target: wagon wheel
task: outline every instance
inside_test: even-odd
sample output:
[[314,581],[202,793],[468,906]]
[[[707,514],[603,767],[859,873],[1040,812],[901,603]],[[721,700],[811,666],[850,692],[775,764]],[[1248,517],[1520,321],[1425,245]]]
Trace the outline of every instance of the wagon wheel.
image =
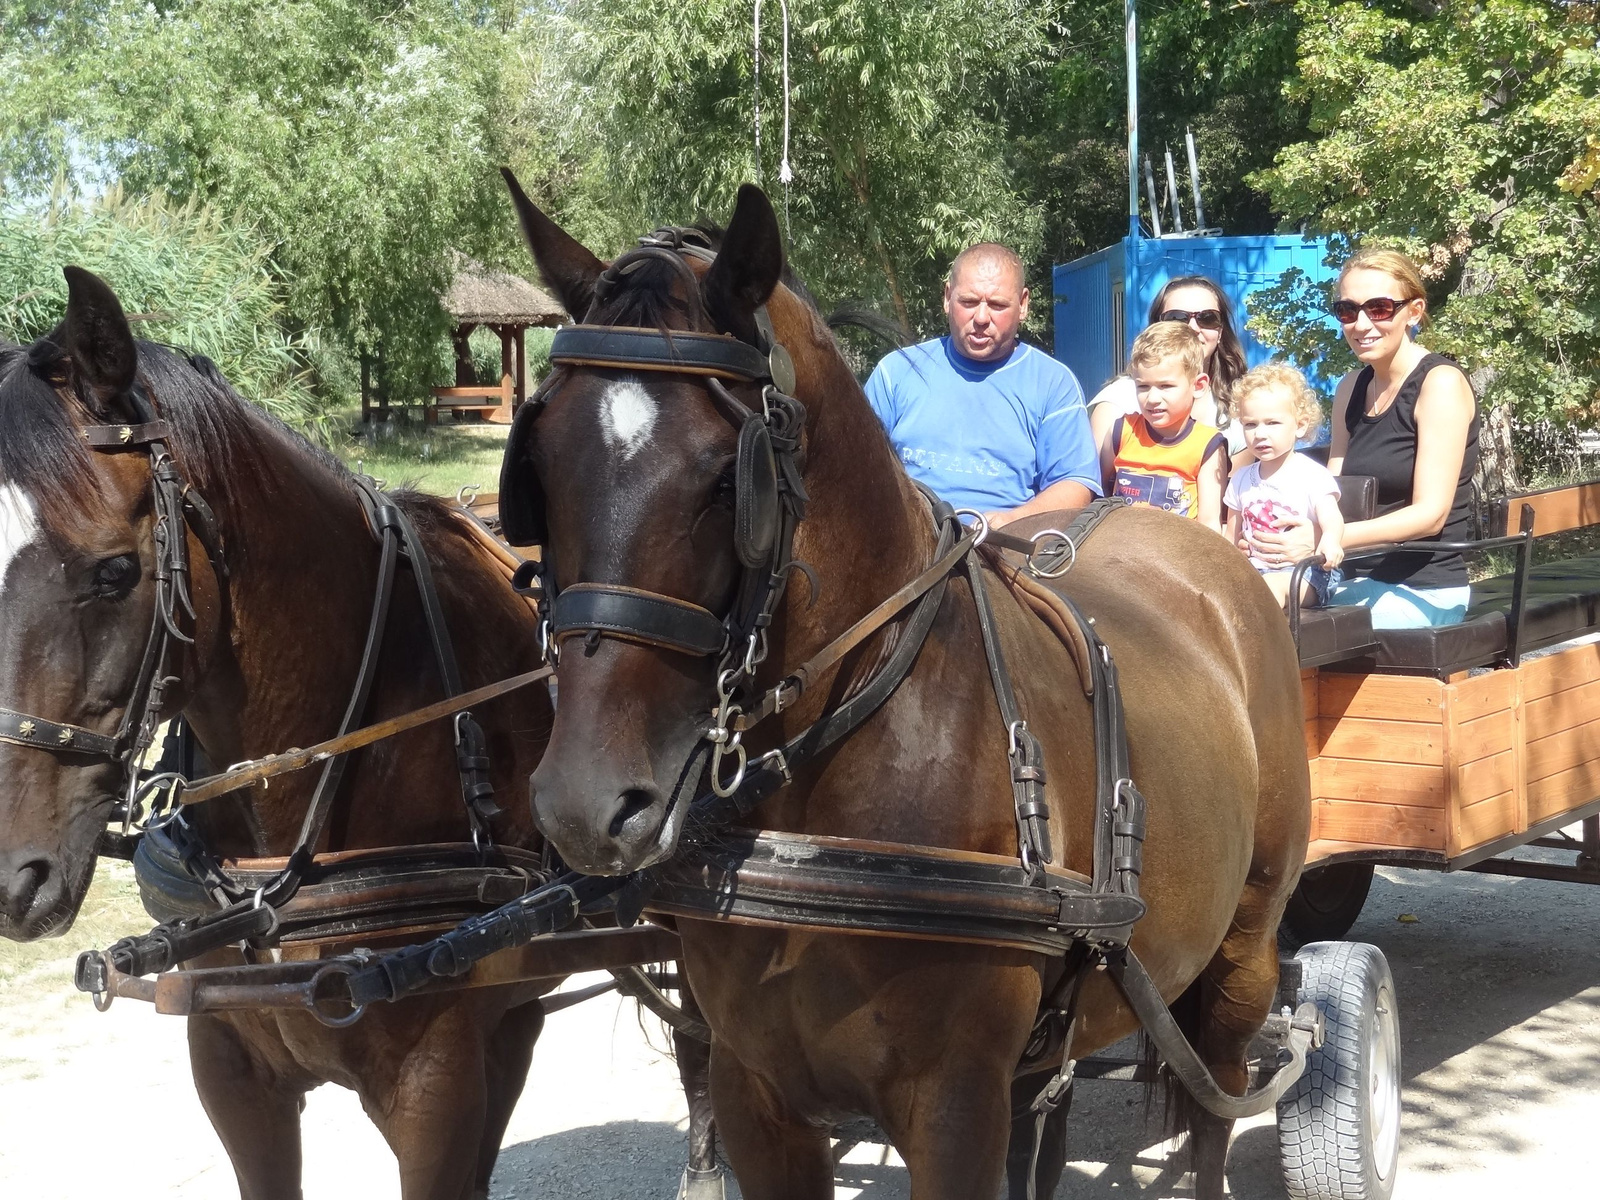
[[1382,951],[1364,943],[1322,942],[1305,946],[1295,955],[1303,968],[1297,1003],[1316,1003],[1325,1021],[1325,1041],[1309,1055],[1304,1074],[1277,1107],[1280,1159],[1289,1195],[1295,1200],[1388,1200],[1393,1190],[1397,1168],[1401,1117],[1399,1020],[1394,983]]
[[1355,923],[1365,903],[1373,879],[1374,869],[1371,863],[1354,862],[1333,864],[1305,871],[1289,900],[1279,930],[1279,944],[1285,951],[1293,951],[1310,942],[1341,939]]

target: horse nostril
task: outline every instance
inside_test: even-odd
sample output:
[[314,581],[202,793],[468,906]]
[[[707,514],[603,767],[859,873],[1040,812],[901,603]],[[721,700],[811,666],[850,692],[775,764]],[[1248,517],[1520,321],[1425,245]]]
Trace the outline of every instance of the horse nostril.
[[49,864],[42,860],[33,860],[22,865],[16,869],[11,879],[5,882],[3,897],[6,914],[11,920],[19,922],[25,919],[49,876]]
[[613,838],[620,837],[628,821],[637,814],[650,808],[655,799],[654,793],[645,789],[635,788],[623,792],[619,798],[619,805],[609,827],[609,835]]

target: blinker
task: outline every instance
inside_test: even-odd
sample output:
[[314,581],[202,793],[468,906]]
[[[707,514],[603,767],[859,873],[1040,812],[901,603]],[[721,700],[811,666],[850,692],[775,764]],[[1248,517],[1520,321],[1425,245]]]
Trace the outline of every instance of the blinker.
[[751,414],[740,427],[735,473],[735,517],[734,544],[737,557],[744,567],[754,569],[767,565],[777,533],[778,517],[777,467],[767,424],[761,414]]

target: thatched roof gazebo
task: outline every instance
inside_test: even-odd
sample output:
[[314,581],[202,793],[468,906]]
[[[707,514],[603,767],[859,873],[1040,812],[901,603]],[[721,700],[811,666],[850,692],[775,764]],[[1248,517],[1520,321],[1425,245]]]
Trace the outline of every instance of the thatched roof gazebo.
[[[557,300],[522,277],[487,267],[461,255],[451,284],[441,302],[456,324],[452,333],[456,378],[453,386],[434,388],[425,419],[434,424],[440,409],[480,412],[493,423],[508,423],[526,395],[525,329],[557,327],[570,319]],[[492,329],[500,338],[503,355],[500,384],[488,386],[476,384],[468,338],[480,325]]]

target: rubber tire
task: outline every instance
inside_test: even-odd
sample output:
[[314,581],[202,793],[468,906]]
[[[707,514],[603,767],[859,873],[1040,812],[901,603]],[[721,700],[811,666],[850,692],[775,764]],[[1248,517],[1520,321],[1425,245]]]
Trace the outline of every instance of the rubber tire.
[[1326,1025],[1323,1045],[1309,1055],[1305,1073],[1277,1106],[1280,1161],[1291,1200],[1389,1200],[1397,1172],[1401,1116],[1399,1016],[1392,974],[1381,950],[1366,943],[1323,942],[1306,945],[1295,956],[1302,966],[1302,980],[1297,1003],[1316,1003]]
[[1358,919],[1370,890],[1374,872],[1372,863],[1337,863],[1304,872],[1290,897],[1279,930],[1279,944],[1284,951],[1292,952],[1311,942],[1336,940],[1344,937]]

